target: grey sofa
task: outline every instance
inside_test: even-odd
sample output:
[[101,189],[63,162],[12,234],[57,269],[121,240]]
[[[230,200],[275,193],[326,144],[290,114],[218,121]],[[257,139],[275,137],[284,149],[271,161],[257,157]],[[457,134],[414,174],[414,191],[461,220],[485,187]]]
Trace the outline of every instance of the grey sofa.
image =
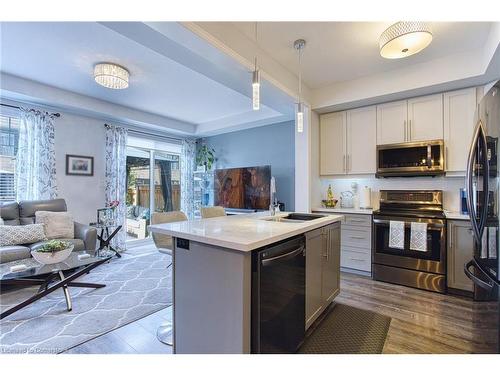
[[[68,210],[64,199],[55,199],[53,200],[26,201],[2,203],[0,205],[0,215],[3,220],[5,225],[20,225],[33,224],[35,221],[35,211],[45,211],[64,212]],[[74,225],[75,232],[74,239],[63,239],[66,241],[73,243],[75,251],[84,250],[93,252],[96,248],[96,237],[97,233],[96,229],[83,224],[75,222]],[[43,245],[46,241],[29,244],[12,246],[0,246],[0,263],[4,263],[25,258],[29,258],[31,250]]]

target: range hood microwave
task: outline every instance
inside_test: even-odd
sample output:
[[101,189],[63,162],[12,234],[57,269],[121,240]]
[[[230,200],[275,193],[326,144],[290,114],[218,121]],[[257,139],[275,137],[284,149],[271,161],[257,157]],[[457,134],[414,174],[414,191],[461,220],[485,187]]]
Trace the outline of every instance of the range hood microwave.
[[436,176],[445,174],[444,162],[444,144],[443,140],[431,140],[433,141],[412,142],[384,145],[377,146],[377,170],[376,177],[401,177],[424,176]]

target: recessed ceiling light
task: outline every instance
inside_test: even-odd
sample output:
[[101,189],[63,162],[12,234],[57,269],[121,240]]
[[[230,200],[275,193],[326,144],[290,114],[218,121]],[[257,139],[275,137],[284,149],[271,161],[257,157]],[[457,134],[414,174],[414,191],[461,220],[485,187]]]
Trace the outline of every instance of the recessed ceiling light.
[[129,74],[128,70],[116,64],[110,63],[100,63],[95,65],[94,70],[94,78],[97,83],[107,88],[114,89],[126,89],[129,85]]
[[408,22],[402,21],[392,25],[381,34],[379,41],[380,53],[383,58],[394,59],[406,57],[417,53],[425,48],[431,43],[433,36],[430,26],[425,22]]

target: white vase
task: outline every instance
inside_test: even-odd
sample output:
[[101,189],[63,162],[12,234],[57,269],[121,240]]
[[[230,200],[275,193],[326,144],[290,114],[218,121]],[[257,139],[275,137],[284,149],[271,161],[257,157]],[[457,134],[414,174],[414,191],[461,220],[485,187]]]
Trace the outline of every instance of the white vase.
[[68,248],[55,252],[45,252],[31,251],[32,257],[38,262],[45,265],[48,264],[52,264],[59,263],[65,260],[70,255],[74,248],[74,244],[70,244]]

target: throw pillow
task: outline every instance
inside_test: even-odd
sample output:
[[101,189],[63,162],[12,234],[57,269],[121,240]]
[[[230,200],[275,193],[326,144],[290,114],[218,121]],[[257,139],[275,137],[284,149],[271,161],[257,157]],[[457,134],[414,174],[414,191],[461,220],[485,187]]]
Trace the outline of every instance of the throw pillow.
[[43,224],[30,224],[26,225],[0,225],[0,246],[9,246],[16,245],[31,244],[36,242],[43,241],[47,240],[45,233]]
[[74,222],[73,217],[70,213],[66,212],[38,211],[35,214],[37,224],[43,224],[45,228],[45,233],[48,239],[59,239],[57,238],[74,239]]

